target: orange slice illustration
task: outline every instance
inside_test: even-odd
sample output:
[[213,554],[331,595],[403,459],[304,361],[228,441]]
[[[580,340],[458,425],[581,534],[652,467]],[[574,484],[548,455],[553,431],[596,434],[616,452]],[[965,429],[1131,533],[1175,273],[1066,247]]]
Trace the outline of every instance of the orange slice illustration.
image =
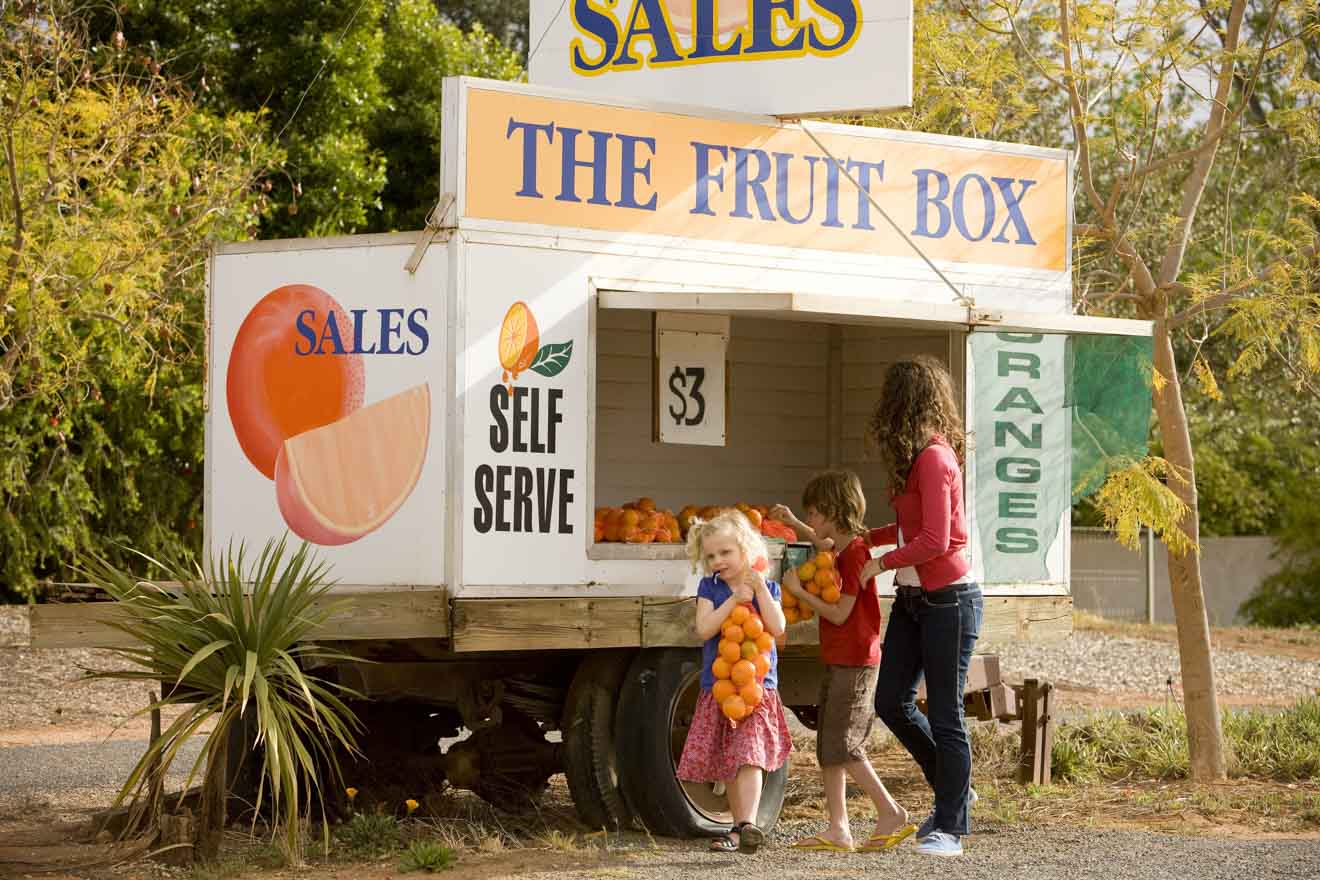
[[429,446],[430,410],[429,385],[420,385],[361,409],[336,422],[292,437],[282,444],[275,466],[277,500],[282,514],[290,529],[307,541],[326,546],[347,544],[368,534],[387,522],[408,498],[420,477]]
[[504,382],[514,379],[532,363],[539,349],[539,333],[536,321],[525,302],[517,300],[508,310],[501,325],[498,342],[500,363],[504,370]]

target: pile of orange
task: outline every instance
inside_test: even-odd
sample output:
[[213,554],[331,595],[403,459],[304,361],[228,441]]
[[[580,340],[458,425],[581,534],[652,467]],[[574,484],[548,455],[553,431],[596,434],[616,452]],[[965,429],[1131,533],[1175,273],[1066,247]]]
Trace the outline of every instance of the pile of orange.
[[764,698],[763,681],[770,668],[774,639],[765,628],[762,620],[750,604],[736,606],[723,623],[716,658],[712,664],[712,672],[715,678],[712,695],[726,717],[735,723],[749,716]]
[[791,527],[768,517],[768,507],[740,502],[731,507],[686,505],[676,517],[670,510],[657,509],[654,499],[643,497],[619,507],[598,507],[595,511],[595,542],[672,543],[684,541],[692,522],[697,519],[707,521],[723,513],[739,512],[748,520],[754,529],[764,536],[793,541],[797,539]]
[[678,520],[670,510],[657,510],[654,500],[648,497],[642,497],[619,508],[609,507],[595,508],[594,541],[599,542],[622,542],[639,544],[654,543],[677,543],[683,539]]
[[[831,551],[821,551],[813,558],[801,564],[797,570],[798,577],[805,590],[828,604],[836,604],[841,596],[841,583],[839,575],[834,566],[835,558]],[[785,591],[782,600],[786,621],[790,624],[812,619],[813,613],[811,609],[799,603],[795,597]]]

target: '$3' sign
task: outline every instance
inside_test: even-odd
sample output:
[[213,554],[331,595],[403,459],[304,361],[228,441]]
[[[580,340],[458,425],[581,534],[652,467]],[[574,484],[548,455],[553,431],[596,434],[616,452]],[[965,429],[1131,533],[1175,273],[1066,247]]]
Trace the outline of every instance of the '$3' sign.
[[[675,400],[670,403],[668,410],[676,425],[683,424],[691,426],[700,424],[705,417],[706,402],[701,390],[706,374],[705,367],[685,367],[676,366],[669,378],[669,387],[671,394]],[[694,413],[689,416],[689,402]]]

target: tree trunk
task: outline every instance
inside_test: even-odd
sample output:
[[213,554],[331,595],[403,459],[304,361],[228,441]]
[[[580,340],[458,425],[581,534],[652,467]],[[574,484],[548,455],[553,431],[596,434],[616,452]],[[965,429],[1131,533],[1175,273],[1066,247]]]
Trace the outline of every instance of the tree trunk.
[[[1177,629],[1181,674],[1183,684],[1192,778],[1197,781],[1218,781],[1227,777],[1221,724],[1211,652],[1209,626],[1204,598],[1199,553],[1194,550],[1182,557],[1169,550],[1169,570],[1173,607]],[[1155,365],[1166,383],[1155,393],[1155,406],[1166,458],[1187,482],[1172,482],[1170,488],[1189,508],[1180,525],[1193,542],[1199,543],[1199,514],[1195,480],[1195,464],[1180,382],[1166,320],[1162,318],[1155,323],[1154,346]]]
[[194,853],[197,860],[203,862],[214,862],[220,853],[226,819],[227,781],[227,762],[228,739],[227,731],[216,731],[211,734],[213,745],[203,782]]

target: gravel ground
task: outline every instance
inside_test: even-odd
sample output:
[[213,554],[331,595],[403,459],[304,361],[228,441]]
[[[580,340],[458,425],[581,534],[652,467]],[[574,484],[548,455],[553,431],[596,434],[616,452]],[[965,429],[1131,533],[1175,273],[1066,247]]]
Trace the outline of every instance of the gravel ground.
[[[995,645],[1006,679],[1017,682],[1029,676],[1076,688],[1108,692],[1133,691],[1157,695],[1165,692],[1170,678],[1178,694],[1181,689],[1177,648],[1173,644],[1143,639],[1119,637],[1080,629],[1065,641],[1049,644],[1011,643]],[[1216,649],[1212,653],[1220,695],[1295,699],[1315,693],[1320,684],[1320,661]]]
[[777,845],[751,858],[705,853],[699,848],[669,849],[649,857],[626,858],[626,866],[519,872],[518,877],[593,878],[612,876],[660,880],[696,880],[734,869],[739,875],[782,878],[857,877],[869,875],[920,876],[951,871],[961,880],[982,880],[1027,877],[1037,880],[1077,880],[1081,878],[1121,878],[1125,880],[1167,880],[1184,877],[1205,880],[1243,880],[1247,878],[1313,878],[1320,876],[1320,840],[1256,840],[1197,838],[1139,832],[1103,831],[1014,830],[968,837],[963,858],[940,862],[919,854],[910,843],[889,854],[806,854],[788,850],[789,834],[809,834],[814,828],[787,826],[773,836]]

